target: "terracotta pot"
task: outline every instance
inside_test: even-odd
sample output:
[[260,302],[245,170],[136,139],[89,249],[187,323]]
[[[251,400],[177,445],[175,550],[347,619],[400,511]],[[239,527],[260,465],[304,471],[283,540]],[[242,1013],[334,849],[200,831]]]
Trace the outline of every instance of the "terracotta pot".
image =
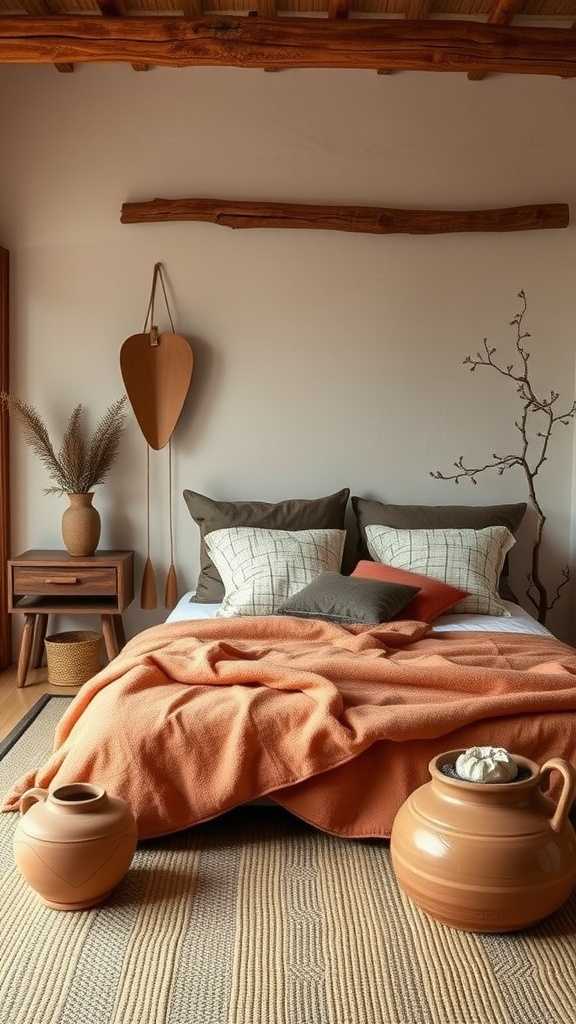
[[[398,882],[407,895],[433,918],[459,929],[482,932],[504,932],[523,928],[549,915],[565,901],[576,882],[576,835],[568,817],[576,785],[576,773],[568,762],[552,758],[542,768],[526,758],[513,755],[520,766],[530,773],[519,781],[496,784],[471,783],[445,776],[440,769],[445,764],[454,764],[461,750],[441,754],[430,762],[431,781],[415,791],[401,807],[394,822],[391,838],[392,861]],[[553,770],[562,775],[562,792],[557,806],[541,792],[541,785]]]
[[62,537],[67,550],[72,556],[90,556],[95,552],[100,538],[101,524],[99,513],[92,505],[93,493],[84,494],[68,494],[70,505],[65,511],[62,518]]
[[99,786],[79,783],[60,787],[51,792],[36,788],[28,790],[20,800],[20,818],[14,838],[15,863],[26,880],[48,906],[60,910],[83,909],[100,903],[120,881],[129,868],[136,846],[136,824],[131,811],[124,801],[110,796]]

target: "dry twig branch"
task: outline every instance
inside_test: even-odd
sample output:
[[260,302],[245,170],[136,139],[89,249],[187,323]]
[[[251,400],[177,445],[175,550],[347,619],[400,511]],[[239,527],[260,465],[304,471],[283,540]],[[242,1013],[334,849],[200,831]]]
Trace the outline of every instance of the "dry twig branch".
[[[538,620],[544,624],[548,612],[555,606],[570,580],[569,567],[561,569],[562,578],[551,599],[540,573],[540,558],[543,533],[546,517],[536,491],[536,480],[548,456],[549,446],[557,425],[567,426],[576,414],[576,400],[569,408],[559,409],[560,394],[552,389],[549,394],[538,395],[531,379],[529,365],[530,355],[524,343],[531,336],[524,326],[528,303],[523,289],[519,294],[521,304],[510,325],[515,329],[515,361],[503,365],[496,358],[496,348],[490,346],[485,338],[481,349],[474,357],[467,355],[463,362],[473,373],[479,368],[490,368],[512,382],[521,404],[521,411],[514,424],[519,436],[518,450],[507,455],[492,453],[490,460],[481,466],[468,467],[461,455],[454,463],[455,473],[446,474],[439,470],[430,473],[433,478],[459,484],[461,480],[468,479],[476,486],[479,474],[492,470],[501,475],[513,468],[519,467],[525,475],[530,502],[536,514],[536,531],[526,594],[538,613]],[[538,429],[533,429],[533,424],[538,424]]]

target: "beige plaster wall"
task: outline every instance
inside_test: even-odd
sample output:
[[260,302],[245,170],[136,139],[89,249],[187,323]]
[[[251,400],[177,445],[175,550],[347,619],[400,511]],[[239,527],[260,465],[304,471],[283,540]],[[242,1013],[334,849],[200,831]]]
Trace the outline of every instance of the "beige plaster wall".
[[[191,338],[198,363],[190,398],[175,437],[176,541],[182,589],[195,585],[198,539],[179,493],[185,485],[221,497],[316,496],[348,484],[355,492],[401,502],[487,502],[525,498],[524,481],[516,474],[482,477],[478,488],[457,488],[431,480],[429,469],[449,466],[460,453],[474,462],[515,442],[513,399],[504,381],[488,374],[468,375],[461,361],[486,335],[504,351],[513,343],[508,326],[520,286],[529,294],[534,374],[539,384],[561,390],[569,404],[574,391],[575,231],[433,237],[377,237],[316,232],[235,232],[202,224],[119,225],[122,200],[188,195],[462,208],[574,199],[576,187],[576,82],[502,77],[471,84],[463,76],[408,74],[384,77],[362,72],[288,72],[274,75],[228,70],[157,70],[140,75],[123,66],[91,66],[65,77],[46,67],[0,69],[0,241],[13,252],[13,390],[40,406],[55,429],[78,400],[87,404],[92,421],[121,390],[117,353],[124,338],[141,327],[153,260],[166,261],[181,330]],[[103,544],[145,550],[144,446],[132,422],[117,466],[96,499],[104,521]],[[58,545],[62,501],[42,495],[45,474],[15,436],[13,463],[14,548]],[[569,428],[559,438],[541,479],[550,517],[547,552],[551,572],[571,556],[572,432]],[[159,568],[168,562],[166,459],[153,455],[153,553]],[[570,632],[571,602],[566,600],[552,621],[562,633]],[[517,579],[525,574],[526,533],[514,559]],[[161,618],[132,609],[131,629]]]

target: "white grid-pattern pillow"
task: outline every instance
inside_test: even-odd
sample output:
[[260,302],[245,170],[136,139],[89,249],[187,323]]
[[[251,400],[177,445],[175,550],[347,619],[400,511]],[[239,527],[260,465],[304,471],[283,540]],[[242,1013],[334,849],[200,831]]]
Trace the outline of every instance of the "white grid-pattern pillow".
[[467,592],[467,596],[454,606],[452,612],[506,616],[511,615],[500,600],[497,588],[506,555],[516,541],[509,530],[501,525],[480,530],[460,529],[400,530],[378,525],[366,526],[366,533],[369,552],[376,561],[437,579]]
[[241,615],[272,615],[291,597],[310,583],[323,572],[340,570],[346,531],[331,529],[288,531],[243,527],[234,527],[210,532],[205,539],[208,552],[220,575],[225,587],[225,597],[218,615],[226,617]]

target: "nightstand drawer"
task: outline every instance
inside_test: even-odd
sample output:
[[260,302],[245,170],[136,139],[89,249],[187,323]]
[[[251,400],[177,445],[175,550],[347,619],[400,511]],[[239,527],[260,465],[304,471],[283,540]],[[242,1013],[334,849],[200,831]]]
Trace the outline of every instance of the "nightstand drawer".
[[13,572],[13,594],[18,595],[90,596],[115,596],[117,591],[116,569],[111,567],[70,567],[66,566],[40,567],[36,568],[15,566]]

